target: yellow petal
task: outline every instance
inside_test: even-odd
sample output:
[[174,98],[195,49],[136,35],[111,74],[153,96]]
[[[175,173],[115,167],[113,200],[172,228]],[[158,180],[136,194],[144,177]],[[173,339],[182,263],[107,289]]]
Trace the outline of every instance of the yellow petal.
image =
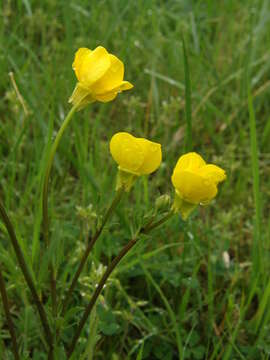
[[133,88],[133,84],[129,83],[131,82],[126,81],[122,81],[122,82],[119,87],[118,90],[121,91],[129,90],[129,89]]
[[81,65],[86,55],[91,53],[91,50],[87,48],[79,48],[75,54],[75,57],[72,66],[73,70],[74,70],[78,80],[79,80],[80,72]]
[[[78,106],[78,109],[84,107],[87,103],[95,101],[108,102],[116,98],[117,94],[125,90],[131,89],[133,85],[127,81],[123,81],[124,73],[124,63],[115,56],[111,54],[102,46],[98,46],[96,49],[92,50],[85,48],[80,48],[76,53],[72,66],[78,79],[78,83],[69,101]],[[82,104],[78,101],[82,96]],[[87,97],[85,95],[87,91]]]
[[104,74],[98,81],[94,83],[92,89],[93,93],[98,94],[106,93],[111,91],[114,89],[119,88],[123,80],[124,74],[124,64],[115,56],[111,54],[109,54],[110,64],[110,66]]
[[201,167],[206,164],[202,157],[198,154],[194,152],[191,152],[181,156],[178,161],[175,167],[176,170],[177,168],[177,171],[181,171],[186,170],[193,171]]
[[93,94],[94,99],[99,101],[101,102],[105,102],[104,103],[111,101],[115,99],[118,93],[116,92],[108,92],[108,93],[96,95],[97,94]]
[[125,132],[116,133],[112,138],[110,142],[110,151],[114,159],[118,164],[120,169],[138,175],[137,169],[138,170],[142,164],[144,160],[144,152],[142,146],[137,142],[135,137]]
[[206,179],[199,175],[195,173],[188,171],[178,171],[175,169],[172,176],[172,182],[179,194],[184,200],[193,204],[198,204],[202,202],[208,202],[216,196],[217,192],[217,188],[215,184],[208,179]]
[[223,181],[226,179],[226,175],[225,171],[221,168],[217,166],[212,164],[208,164],[198,169],[198,174],[207,179],[208,179],[217,185],[218,183]]
[[131,89],[133,86],[132,84],[127,81],[123,81],[120,86],[116,88],[111,91],[106,93],[98,94],[92,93],[93,98],[94,98],[99,101],[104,102],[108,102],[113,100],[119,94],[117,93],[121,93],[122,91]]
[[144,160],[142,164],[138,170],[137,171],[142,175],[149,174],[155,171],[160,165],[162,158],[161,145],[158,143],[153,142],[143,138],[138,138],[137,140],[143,149],[144,155]]
[[82,53],[82,57],[78,71],[78,79],[81,84],[85,87],[90,89],[93,84],[102,78],[102,77],[110,67],[111,63],[110,57],[106,49],[100,46],[99,45],[96,49],[90,52],[86,52]]
[[125,132],[121,132],[114,135],[111,140],[110,145],[110,150],[112,155],[114,159],[119,165],[119,169],[136,175],[138,176],[152,173],[154,171],[159,167],[161,160],[162,156],[161,151],[161,144],[155,143],[143,138],[137,138]]

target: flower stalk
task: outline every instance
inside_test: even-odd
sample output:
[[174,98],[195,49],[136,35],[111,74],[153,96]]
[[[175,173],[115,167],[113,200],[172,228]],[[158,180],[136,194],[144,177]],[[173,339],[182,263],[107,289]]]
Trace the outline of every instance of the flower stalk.
[[48,206],[48,192],[50,175],[55,154],[61,139],[66,128],[70,122],[76,110],[76,106],[73,106],[66,117],[59,130],[52,146],[47,163],[46,167],[44,180],[43,187],[42,206],[43,210],[43,225],[44,237],[47,248],[49,245],[49,229]]
[[[44,180],[43,187],[42,199],[43,219],[43,231],[45,243],[47,248],[49,247],[49,227],[48,204],[48,197],[49,181],[53,162],[55,154],[59,144],[64,132],[71,120],[77,108],[76,106],[73,106],[66,117],[59,130],[51,148],[49,156],[46,167]],[[54,269],[52,261],[51,261],[49,266],[50,276],[51,296],[53,314],[55,318],[57,315],[57,300],[56,281]]]

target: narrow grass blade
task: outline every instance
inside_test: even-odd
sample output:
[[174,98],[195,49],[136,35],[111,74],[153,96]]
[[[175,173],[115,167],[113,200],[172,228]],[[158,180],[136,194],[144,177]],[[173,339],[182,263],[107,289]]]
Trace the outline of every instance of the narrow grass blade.
[[259,167],[258,150],[256,128],[256,122],[252,96],[250,89],[248,91],[248,103],[249,117],[250,139],[251,161],[252,174],[253,180],[253,188],[255,211],[255,231],[253,245],[253,254],[254,270],[256,274],[260,270],[260,266],[263,262],[262,259],[263,251],[261,231],[261,209],[260,186]]
[[142,360],[143,358],[143,352],[144,346],[144,342],[142,342],[142,344],[140,348],[140,350],[136,358],[136,360]]
[[269,281],[267,286],[264,292],[263,291],[263,296],[259,305],[259,308],[256,315],[256,332],[258,332],[260,324],[265,322],[264,321],[265,317],[264,316],[266,312],[267,308],[268,303],[269,305],[270,293],[270,281]]
[[147,278],[153,286],[158,293],[166,308],[168,312],[168,314],[171,320],[174,329],[176,340],[178,351],[179,360],[183,359],[183,346],[180,333],[178,324],[176,318],[176,316],[166,297],[163,292],[159,286],[155,281],[150,273],[145,267],[142,262],[140,264]]
[[270,138],[270,117],[268,117],[266,123],[266,124],[263,131],[262,140],[261,145],[263,149],[266,145],[267,144],[269,144]]
[[188,58],[187,54],[186,49],[184,38],[182,38],[183,49],[184,61],[185,83],[185,110],[186,130],[185,149],[186,153],[192,149],[192,120],[191,99],[191,90],[190,75]]

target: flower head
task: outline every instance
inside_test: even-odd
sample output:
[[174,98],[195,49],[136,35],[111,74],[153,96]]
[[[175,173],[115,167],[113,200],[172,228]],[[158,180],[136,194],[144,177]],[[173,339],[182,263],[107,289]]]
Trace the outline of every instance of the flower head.
[[191,152],[180,157],[174,169],[173,174],[171,179],[176,191],[176,197],[175,206],[182,214],[183,218],[187,217],[192,210],[199,204],[206,205],[217,195],[218,190],[217,185],[226,179],[226,174],[224,170],[217,166],[212,164],[206,164],[202,157],[195,152]]
[[110,151],[114,160],[118,163],[121,176],[120,183],[124,181],[124,179],[136,179],[136,177],[149,174],[155,171],[160,165],[162,158],[161,145],[143,138],[137,138],[128,133],[124,132],[120,132],[115,134],[112,138],[110,142]]
[[72,104],[82,108],[88,104],[95,101],[108,102],[114,99],[117,95],[119,93],[125,90],[131,89],[133,85],[127,81],[123,81],[124,75],[124,64],[115,56],[111,54],[102,46],[98,46],[94,51],[87,48],[81,48],[76,52],[74,61],[72,65],[73,69],[75,72],[78,82],[69,100]]

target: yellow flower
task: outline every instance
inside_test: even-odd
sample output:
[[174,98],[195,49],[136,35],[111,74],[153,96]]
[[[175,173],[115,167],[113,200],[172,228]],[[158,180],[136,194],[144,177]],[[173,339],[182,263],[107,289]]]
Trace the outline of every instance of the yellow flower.
[[118,163],[119,174],[117,188],[124,186],[128,192],[136,177],[149,174],[155,171],[160,165],[162,158],[161,145],[143,138],[137,138],[126,132],[119,132],[113,136],[110,142],[110,151],[114,160]]
[[217,185],[226,179],[226,175],[225,171],[216,165],[206,164],[202,157],[195,152],[191,152],[180,157],[174,169],[172,177],[172,182],[176,192],[175,208],[181,212],[183,218],[187,218],[189,214],[198,204],[205,205],[209,203],[218,193]]
[[69,100],[72,104],[82,108],[88,104],[95,101],[108,102],[114,99],[117,95],[119,93],[125,90],[131,89],[133,85],[127,81],[123,81],[124,75],[124,65],[116,56],[109,54],[105,48],[99,45],[96,49],[92,50],[85,48],[81,48],[76,52],[74,61],[72,65],[73,69],[75,72],[78,82]]

